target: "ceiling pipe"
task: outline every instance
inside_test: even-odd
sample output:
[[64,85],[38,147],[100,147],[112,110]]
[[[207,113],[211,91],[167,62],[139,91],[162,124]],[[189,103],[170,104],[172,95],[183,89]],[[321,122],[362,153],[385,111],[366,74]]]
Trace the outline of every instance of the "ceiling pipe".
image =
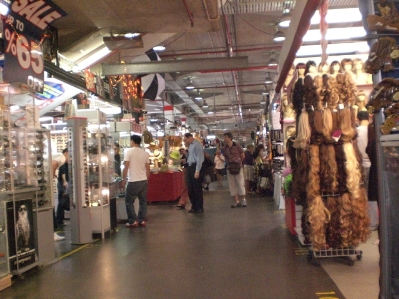
[[[241,102],[241,98],[238,85],[238,78],[237,71],[232,70],[232,74],[233,82],[235,90],[236,99],[238,104],[238,113],[240,117],[241,122],[243,122],[242,111]],[[234,56],[234,54],[232,46],[232,42],[229,27],[229,23],[226,15],[224,15],[225,27],[226,27],[225,31],[228,50],[228,54],[230,58]]]
[[186,10],[191,22],[191,27],[193,27],[194,26],[193,13],[190,12],[192,11],[190,11],[187,3],[186,0],[182,0]]
[[[300,3],[305,5],[300,18],[298,24],[293,24],[292,20],[290,27],[296,28],[293,38],[292,42],[286,39],[285,44],[291,45],[291,46],[285,58],[280,56],[280,61],[285,61],[281,69],[279,78],[276,85],[275,89],[276,93],[280,93],[282,87],[285,81],[287,75],[296,57],[297,52],[301,46],[303,37],[309,29],[311,19],[320,4],[321,0],[309,0],[305,2],[297,1],[296,5],[294,10],[299,7]],[[293,15],[299,15],[294,11]]]
[[[198,55],[219,54],[227,53],[229,51],[227,50],[219,50],[217,51],[207,51],[193,52],[183,53],[179,54],[175,52],[175,54],[168,54],[158,55],[162,58],[176,57],[183,56]],[[256,48],[251,48],[235,49],[237,50],[232,49],[233,53],[248,52],[257,51],[274,50],[278,50],[282,48],[282,45],[273,45],[264,47]]]

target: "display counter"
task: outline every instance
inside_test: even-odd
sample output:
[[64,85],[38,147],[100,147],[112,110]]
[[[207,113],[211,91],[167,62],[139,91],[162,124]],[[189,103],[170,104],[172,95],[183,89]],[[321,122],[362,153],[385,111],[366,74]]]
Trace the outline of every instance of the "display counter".
[[181,195],[183,188],[183,172],[160,172],[158,173],[151,173],[150,175],[148,187],[147,200],[149,202],[167,202],[177,200]]

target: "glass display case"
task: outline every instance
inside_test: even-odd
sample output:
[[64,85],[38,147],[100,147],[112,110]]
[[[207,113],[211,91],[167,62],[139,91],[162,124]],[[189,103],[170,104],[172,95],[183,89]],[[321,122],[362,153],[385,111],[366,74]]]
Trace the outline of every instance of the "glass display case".
[[40,236],[41,229],[38,225],[44,212],[39,216],[39,211],[52,211],[53,204],[51,195],[50,172],[51,158],[48,154],[51,149],[49,138],[49,131],[39,128],[37,109],[34,104],[35,100],[33,94],[10,85],[2,84],[0,88],[0,277],[10,274],[20,274],[38,265],[40,256],[38,255],[40,243],[43,239],[53,239],[52,226],[45,236]]

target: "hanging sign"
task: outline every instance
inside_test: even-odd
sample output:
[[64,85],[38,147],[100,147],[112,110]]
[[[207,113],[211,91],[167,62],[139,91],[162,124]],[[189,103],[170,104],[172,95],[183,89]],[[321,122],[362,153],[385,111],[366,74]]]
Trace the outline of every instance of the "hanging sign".
[[42,52],[42,41],[46,38],[44,31],[50,23],[66,15],[66,13],[50,0],[42,0],[38,1],[32,0],[12,0],[10,6],[10,13],[4,21],[3,32],[5,54],[4,69],[4,81],[10,83],[21,83],[28,86],[33,90],[40,93],[43,92],[44,68],[44,62]]

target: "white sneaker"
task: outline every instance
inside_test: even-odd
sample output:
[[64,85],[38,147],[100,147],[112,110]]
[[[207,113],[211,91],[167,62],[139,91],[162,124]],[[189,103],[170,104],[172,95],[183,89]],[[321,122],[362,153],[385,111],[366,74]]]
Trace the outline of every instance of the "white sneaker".
[[247,205],[246,201],[244,198],[241,203],[242,208],[243,207],[246,207]]
[[54,241],[60,241],[65,239],[65,237],[61,236],[56,233],[54,233]]

